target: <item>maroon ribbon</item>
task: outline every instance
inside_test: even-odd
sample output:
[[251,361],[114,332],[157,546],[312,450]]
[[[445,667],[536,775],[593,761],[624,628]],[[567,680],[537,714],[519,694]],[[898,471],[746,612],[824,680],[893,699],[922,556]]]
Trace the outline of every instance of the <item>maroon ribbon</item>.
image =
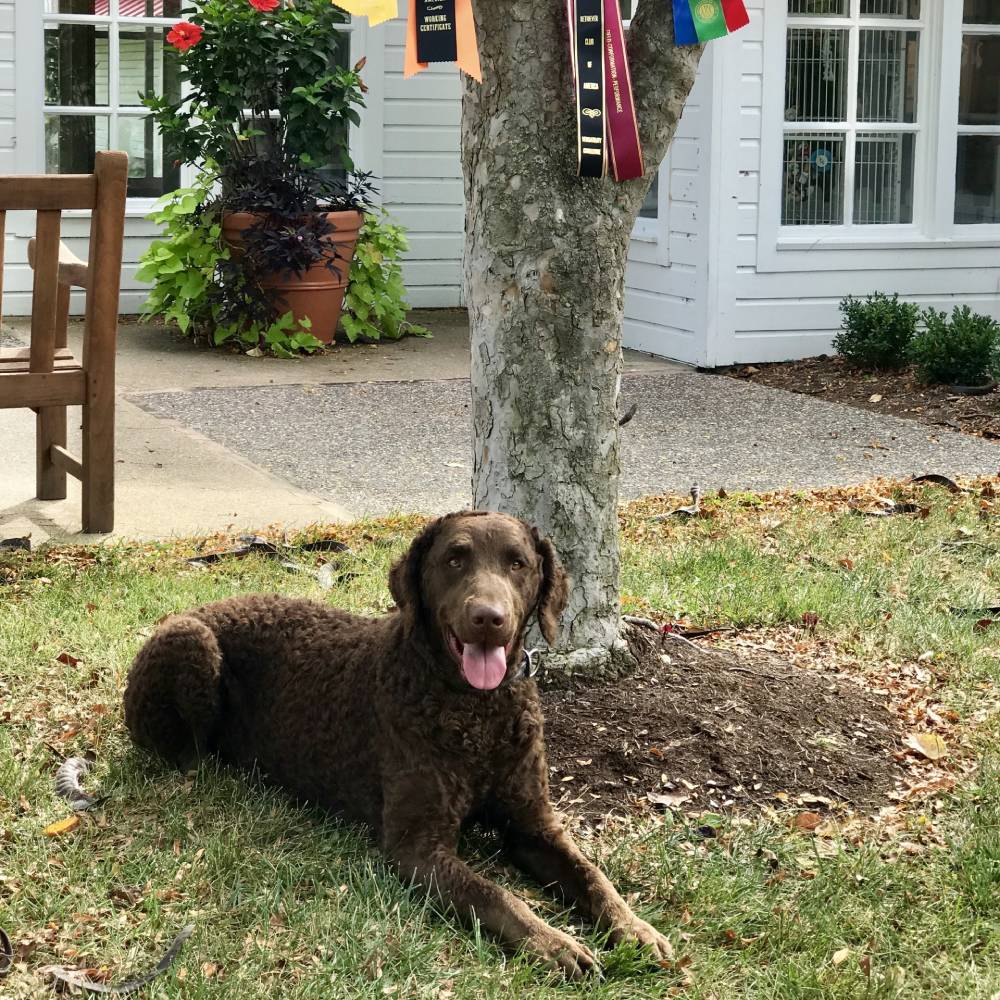
[[625,37],[618,0],[604,0],[604,33],[606,124],[614,176],[618,182],[642,177],[644,168],[625,42]]
[[[626,49],[625,36],[618,0],[602,0],[604,18],[602,46],[604,65],[603,85],[604,93],[604,132],[609,150],[613,175],[618,182],[639,178],[645,173]],[[576,24],[576,2],[567,0],[567,9],[571,58],[575,87],[578,83]]]

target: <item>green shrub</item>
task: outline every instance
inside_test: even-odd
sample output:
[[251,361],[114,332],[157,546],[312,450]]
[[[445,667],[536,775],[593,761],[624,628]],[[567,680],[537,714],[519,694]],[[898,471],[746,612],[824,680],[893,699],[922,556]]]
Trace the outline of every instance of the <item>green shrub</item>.
[[898,295],[888,296],[882,293],[876,293],[861,301],[850,296],[841,301],[840,308],[844,326],[834,341],[834,346],[839,354],[858,367],[879,370],[896,370],[905,366],[908,360],[908,350],[915,334],[920,311],[916,305],[899,301]]
[[912,343],[911,355],[924,382],[952,385],[980,385],[1000,375],[1000,324],[989,316],[973,313],[968,306],[954,308],[950,322],[945,313],[929,309],[924,314],[924,329]]
[[376,340],[381,338],[398,339],[407,333],[420,336],[431,335],[424,327],[407,323],[405,318],[408,305],[402,278],[400,261],[408,246],[404,228],[389,221],[384,211],[381,215],[367,214],[360,232],[346,292],[342,321],[343,331],[352,343],[360,337]]

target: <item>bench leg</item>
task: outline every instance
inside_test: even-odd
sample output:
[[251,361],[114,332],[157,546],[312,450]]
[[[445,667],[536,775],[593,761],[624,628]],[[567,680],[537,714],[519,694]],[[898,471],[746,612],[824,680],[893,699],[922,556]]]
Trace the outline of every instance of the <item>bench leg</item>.
[[112,391],[102,398],[98,393],[83,409],[82,465],[83,469],[82,498],[83,508],[82,512],[83,530],[87,533],[106,533],[114,530],[115,465],[114,458],[114,396]]
[[67,495],[67,476],[65,471],[52,463],[51,456],[51,445],[59,445],[65,448],[67,441],[67,409],[64,405],[39,408],[36,412],[36,492],[39,500],[58,500],[65,499]]

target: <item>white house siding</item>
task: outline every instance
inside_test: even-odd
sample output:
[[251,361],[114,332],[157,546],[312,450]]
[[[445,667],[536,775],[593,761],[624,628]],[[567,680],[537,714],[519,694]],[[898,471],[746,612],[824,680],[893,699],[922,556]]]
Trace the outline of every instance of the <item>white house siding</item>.
[[[33,173],[44,171],[42,134],[43,88],[41,55],[43,42],[39,0],[0,0],[0,173]],[[27,243],[34,230],[34,213],[11,213],[8,217],[4,264],[3,312],[7,315],[28,315],[31,311],[32,273],[27,263]],[[147,291],[134,278],[139,258],[157,234],[157,227],[143,218],[145,209],[132,203],[127,221],[122,282],[121,309],[123,313],[139,313]],[[90,225],[89,212],[70,211],[63,213],[61,237],[76,254],[86,259]],[[15,26],[21,55],[20,70],[29,64],[33,69],[15,74],[14,53]],[[82,312],[83,296],[79,292],[73,295],[73,312]]]
[[[718,199],[721,230],[718,251],[711,256],[711,267],[718,271],[709,311],[718,321],[708,338],[705,363],[711,365],[788,360],[827,352],[840,325],[839,302],[846,294],[863,295],[876,291],[899,294],[909,301],[950,311],[954,304],[968,304],[974,309],[1000,318],[1000,245],[972,247],[939,244],[923,247],[890,246],[784,251],[775,265],[775,239],[761,235],[768,230],[762,206],[762,164],[770,162],[763,150],[765,98],[781,101],[784,81],[765,78],[765,73],[776,73],[772,59],[765,60],[765,0],[750,0],[751,24],[732,38],[711,46],[738,41],[736,58],[724,60],[715,108],[721,145],[714,154],[723,171]],[[780,185],[780,175],[766,180]],[[776,10],[766,16],[783,17]]]
[[[8,0],[0,0],[0,174],[15,172],[15,59],[14,4]],[[5,259],[14,252],[14,240],[9,233],[9,227],[3,250]],[[0,303],[0,312],[4,307],[5,303]]]
[[[464,214],[459,145],[460,87],[457,71],[451,66],[432,67],[410,80],[402,79],[405,21],[398,20],[366,32],[368,42],[357,47],[352,57],[368,54],[369,105],[359,137],[358,164],[374,171],[385,208],[409,230],[410,250],[403,270],[410,300],[415,307],[459,306]],[[14,72],[4,59],[13,57],[13,2],[0,0],[0,173],[42,169],[39,165],[24,167],[13,156]],[[157,233],[156,227],[143,218],[144,208],[132,202],[127,219],[121,302],[122,313],[140,312],[147,291],[134,278],[141,255]],[[26,263],[27,219],[9,228],[6,262],[4,308],[9,315],[30,313],[31,274]],[[89,219],[67,215],[63,221],[63,237],[77,253],[85,253]],[[18,99],[36,105],[41,119],[41,80],[30,81],[18,79]],[[142,80],[138,62],[135,74],[123,73],[123,86]],[[74,312],[82,308],[82,296],[74,297]],[[143,56],[140,45],[134,54],[140,62]],[[12,154],[4,161],[7,140]],[[34,43],[41,45],[41,25]],[[20,0],[26,5],[35,5],[38,0]],[[9,43],[4,25],[10,21]],[[10,121],[3,120],[9,106]]]
[[14,5],[12,0],[0,0],[0,172],[13,169],[15,120],[15,58]]
[[660,183],[659,216],[655,223],[643,220],[639,225],[644,232],[631,241],[626,278],[625,315],[623,343],[627,347],[699,365],[705,362],[709,212],[713,75],[713,58],[710,50],[704,55],[693,90],[686,104],[669,154],[661,169],[668,175]]
[[[410,248],[403,269],[411,304],[420,307],[460,306],[464,216],[460,153],[460,79],[453,66],[433,66],[407,81],[402,77],[406,20],[398,19],[369,31],[363,49],[370,56],[366,76],[372,88],[357,157],[360,164],[376,173],[384,207],[409,230]],[[703,362],[706,319],[707,209],[711,81],[705,67],[711,62],[709,54],[681,121],[661,195],[656,235],[632,241],[627,277],[625,340],[628,346],[694,362]],[[0,173],[42,169],[40,163],[27,165],[33,154],[26,146],[37,145],[35,160],[41,157],[41,144],[29,136],[20,158],[14,156],[14,2],[0,0]],[[30,313],[31,272],[26,263],[26,246],[32,220],[23,217],[8,225],[4,309],[10,315]],[[157,231],[143,216],[143,209],[133,203],[127,220],[121,304],[123,314],[140,311],[146,290],[134,280],[138,260]],[[85,255],[89,218],[70,212],[63,220],[63,237],[75,252]],[[29,106],[37,107],[41,119],[41,72],[36,80],[19,77],[17,87],[24,122]],[[25,5],[19,16],[28,36],[22,44],[42,46],[41,28],[34,0],[20,0]],[[74,296],[74,312],[82,306],[82,297]]]
[[458,306],[461,301],[461,281],[464,234],[464,203],[460,154],[460,133],[461,87],[458,71],[451,65],[432,66],[410,79],[403,78],[406,21],[398,18],[381,28],[385,40],[382,115],[383,120],[380,188],[385,209],[409,231],[410,250],[402,272],[411,304],[420,307]]

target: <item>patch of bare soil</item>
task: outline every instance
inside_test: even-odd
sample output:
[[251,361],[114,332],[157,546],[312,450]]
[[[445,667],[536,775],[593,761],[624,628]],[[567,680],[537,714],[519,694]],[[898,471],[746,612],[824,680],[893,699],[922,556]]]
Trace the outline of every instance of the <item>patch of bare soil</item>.
[[793,666],[764,649],[739,650],[701,648],[677,638],[644,640],[639,671],[624,680],[543,691],[551,791],[560,808],[590,821],[657,808],[712,811],[741,805],[785,802],[810,809],[843,805],[861,810],[884,802],[901,770],[893,755],[901,740],[895,721],[879,699],[848,678]]
[[726,370],[724,374],[740,379],[881,413],[915,420],[934,427],[942,427],[990,439],[1000,439],[1000,387],[983,396],[963,396],[952,393],[948,386],[921,384],[913,367],[892,373],[875,373],[858,370],[839,356],[822,356],[798,361],[741,366]]

